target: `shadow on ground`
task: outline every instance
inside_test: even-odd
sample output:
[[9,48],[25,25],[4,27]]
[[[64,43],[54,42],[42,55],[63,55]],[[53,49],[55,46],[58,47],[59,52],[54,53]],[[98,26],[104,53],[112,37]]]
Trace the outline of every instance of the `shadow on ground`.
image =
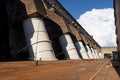
[[120,78],[120,62],[118,61],[111,61],[112,65],[115,69],[117,73],[119,76]]

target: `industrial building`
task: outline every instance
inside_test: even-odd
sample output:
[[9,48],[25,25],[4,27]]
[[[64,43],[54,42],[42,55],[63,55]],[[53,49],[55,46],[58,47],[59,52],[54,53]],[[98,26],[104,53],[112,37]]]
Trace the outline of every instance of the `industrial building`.
[[114,14],[115,18],[116,32],[116,37],[117,35],[116,40],[117,45],[118,57],[119,61],[120,59],[120,0],[114,0]]
[[76,59],[100,59],[99,52],[100,54],[101,47],[84,29],[72,16],[57,0],[1,0],[0,3],[0,27],[1,25],[0,34],[1,37],[0,42],[0,61],[5,60],[43,60],[48,61],[57,60]]
[[117,51],[117,48],[115,47],[101,47],[101,53],[98,55],[102,56],[100,57],[105,59],[108,58],[113,59],[114,56]]

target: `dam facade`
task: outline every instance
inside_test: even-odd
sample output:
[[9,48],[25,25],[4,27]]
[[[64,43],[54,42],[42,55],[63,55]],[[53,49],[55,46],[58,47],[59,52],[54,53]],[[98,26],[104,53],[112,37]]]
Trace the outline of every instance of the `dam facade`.
[[115,19],[116,33],[116,38],[117,48],[117,52],[118,56],[117,54],[118,58],[117,60],[120,60],[120,36],[119,38],[120,34],[120,16],[119,18],[120,14],[120,1],[118,0],[114,0],[114,15]]
[[1,37],[0,42],[0,60],[40,60],[49,61],[58,60],[77,59],[98,59],[102,58],[99,55],[101,48],[97,42],[93,39],[93,37],[88,34],[85,30],[72,16],[57,0],[1,0],[0,3],[0,27],[1,25],[0,33]]

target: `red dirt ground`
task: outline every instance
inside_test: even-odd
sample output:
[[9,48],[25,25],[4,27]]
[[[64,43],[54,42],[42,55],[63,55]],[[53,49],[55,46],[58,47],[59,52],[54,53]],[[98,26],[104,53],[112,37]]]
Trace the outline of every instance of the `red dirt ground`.
[[[39,61],[39,65],[37,66],[36,66],[34,61],[24,61],[8,62],[0,62],[0,80],[91,80],[89,79],[93,80],[90,78],[93,77],[99,69],[105,66],[109,61],[107,60],[64,60],[60,61],[54,61],[50,62],[46,61],[47,62],[43,61]],[[111,75],[117,75],[115,74],[117,73],[113,74]],[[116,79],[114,80],[118,80],[120,79]],[[93,79],[96,80],[98,79]],[[103,68],[102,70],[104,70]]]

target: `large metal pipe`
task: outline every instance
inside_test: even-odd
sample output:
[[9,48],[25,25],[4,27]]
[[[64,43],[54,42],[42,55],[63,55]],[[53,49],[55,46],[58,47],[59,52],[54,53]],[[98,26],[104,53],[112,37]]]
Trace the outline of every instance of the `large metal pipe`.
[[83,59],[89,59],[89,57],[83,44],[81,41],[79,41],[75,43],[77,50],[77,52],[78,50]]
[[102,58],[102,53],[99,53],[99,58],[102,59],[103,57]]
[[90,59],[94,59],[91,51],[89,46],[87,45],[86,45],[88,56],[89,54]]
[[75,47],[73,42],[69,34],[63,34],[65,35],[61,35],[59,38],[60,43],[62,47],[63,53],[64,51],[67,56],[68,54],[67,58],[72,59],[80,59],[80,58]]
[[94,59],[98,59],[97,58],[96,54],[93,48],[91,48],[91,49]]
[[49,38],[48,34],[43,21],[41,19],[37,18],[28,18],[30,19],[26,19],[23,23],[23,25],[26,41],[27,41],[27,45],[32,45],[28,48],[29,54],[29,60],[35,60],[33,59],[37,60],[41,60],[39,59],[44,60],[56,60],[56,58],[52,47],[51,42]]
[[95,55],[96,53],[96,58],[99,59],[99,56],[96,49],[94,49]]

